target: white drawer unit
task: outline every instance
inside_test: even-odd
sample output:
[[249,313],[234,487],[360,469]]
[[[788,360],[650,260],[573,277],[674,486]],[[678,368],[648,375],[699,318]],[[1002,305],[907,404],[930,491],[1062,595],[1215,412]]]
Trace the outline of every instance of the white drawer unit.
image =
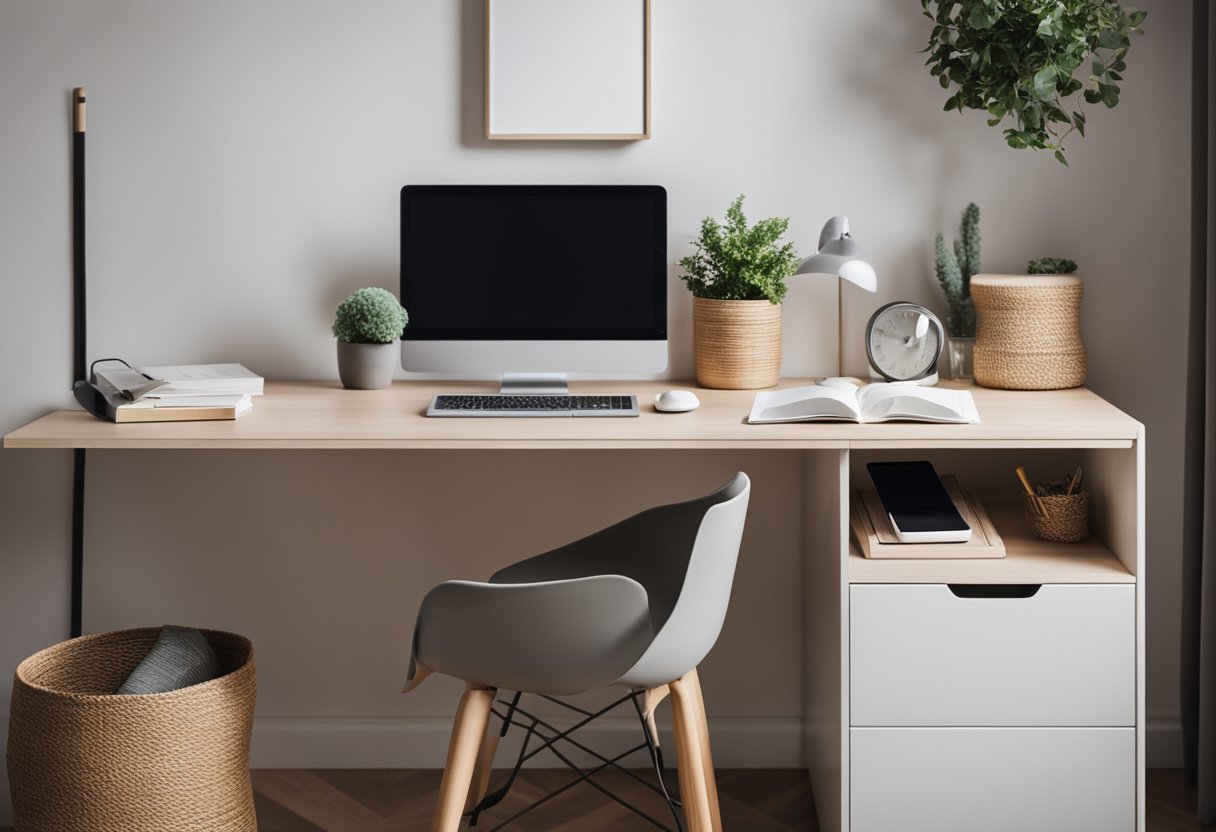
[[[850,587],[850,722],[852,726],[1134,726],[1136,721],[1136,588],[1131,584],[1014,586],[855,584]],[[1134,762],[1134,746],[1127,753],[1127,766]]]
[[1132,832],[1136,827],[1136,741],[1134,728],[854,728],[850,730],[851,780],[849,828],[852,832]]

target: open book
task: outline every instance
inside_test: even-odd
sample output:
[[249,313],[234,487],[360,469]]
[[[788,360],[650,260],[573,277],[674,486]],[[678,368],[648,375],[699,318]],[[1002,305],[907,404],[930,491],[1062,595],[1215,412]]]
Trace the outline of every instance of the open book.
[[757,393],[748,420],[752,424],[806,421],[849,421],[863,423],[895,421],[977,424],[981,421],[970,391],[887,383],[874,383],[859,388],[816,385]]

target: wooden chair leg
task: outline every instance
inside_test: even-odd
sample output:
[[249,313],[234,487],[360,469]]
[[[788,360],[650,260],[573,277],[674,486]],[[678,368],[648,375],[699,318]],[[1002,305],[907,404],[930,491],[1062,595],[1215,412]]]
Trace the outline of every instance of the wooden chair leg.
[[689,832],[712,832],[713,826],[701,753],[701,746],[694,680],[687,675],[670,683],[680,791]]
[[688,687],[695,699],[698,724],[699,743],[713,832],[722,832],[722,824],[706,714],[703,696],[697,671],[695,668],[687,675]]
[[463,812],[468,813],[485,798],[492,773],[494,759],[500,739],[499,733],[491,726],[482,739],[475,766],[468,795]]
[[454,721],[452,735],[441,783],[438,803],[431,825],[431,832],[458,832],[480,747],[484,739],[495,694],[495,690],[469,684],[461,698]]
[[646,689],[642,695],[642,710],[655,747],[660,749],[661,745],[655,717],[655,713],[658,706],[670,693],[669,687],[665,684],[655,688]]

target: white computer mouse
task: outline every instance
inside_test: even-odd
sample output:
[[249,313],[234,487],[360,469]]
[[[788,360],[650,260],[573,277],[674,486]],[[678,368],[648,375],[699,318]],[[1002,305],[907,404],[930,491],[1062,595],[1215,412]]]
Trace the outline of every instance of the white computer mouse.
[[663,412],[686,412],[694,410],[700,405],[699,399],[694,393],[684,390],[669,390],[656,395],[654,403],[656,410]]
[[856,389],[859,385],[857,381],[853,379],[845,377],[827,377],[819,380],[816,384],[824,387],[848,389]]

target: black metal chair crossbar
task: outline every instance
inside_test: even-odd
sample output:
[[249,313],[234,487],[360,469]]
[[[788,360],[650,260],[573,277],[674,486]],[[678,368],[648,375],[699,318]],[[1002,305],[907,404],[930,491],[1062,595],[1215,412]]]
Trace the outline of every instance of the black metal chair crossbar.
[[[545,751],[549,751],[578,776],[498,823],[488,832],[498,832],[535,809],[584,782],[664,832],[684,832],[680,814],[681,802],[670,794],[665,783],[662,752],[657,739],[652,734],[636,691],[631,691],[594,713],[549,695],[532,694],[538,698],[552,702],[581,716],[580,720],[566,730],[560,730],[549,722],[518,706],[523,692],[516,692],[510,700],[498,699],[492,713],[503,722],[499,737],[505,738],[512,724],[526,731],[515,764],[502,786],[488,794],[466,814],[470,820],[470,827],[476,827],[480,814],[503,801],[514,784],[524,764]],[[599,718],[613,711],[626,703],[632,704],[642,728],[643,742],[612,757],[607,757],[574,738],[573,734]],[[615,769],[660,796],[669,808],[675,823],[674,830],[591,778],[609,768]],[[641,751],[647,751],[657,784],[641,776],[634,770],[621,765],[621,761]],[[587,769],[580,767],[556,746],[564,741],[579,751],[596,759],[600,763]],[[540,745],[530,749],[533,736],[542,740]]]

